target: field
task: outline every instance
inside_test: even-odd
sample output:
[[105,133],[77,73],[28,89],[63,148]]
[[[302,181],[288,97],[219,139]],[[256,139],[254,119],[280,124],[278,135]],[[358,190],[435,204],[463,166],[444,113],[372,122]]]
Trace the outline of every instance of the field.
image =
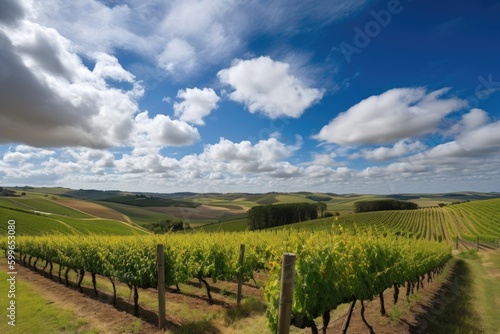
[[[73,234],[131,235],[149,233],[149,232],[134,224],[127,222],[121,214],[111,209],[94,203],[82,201],[62,199],[54,200],[39,196],[41,197],[31,197],[0,198],[0,217],[1,221],[16,220],[16,231],[17,235]],[[3,223],[0,227],[0,232],[6,234],[7,232],[7,225]],[[119,220],[111,217],[120,218]]]
[[[0,198],[0,220],[15,219],[17,235],[87,235],[80,240],[100,240],[100,244],[110,244],[104,235],[131,235],[145,232],[139,226],[170,217],[183,217],[201,226],[167,244],[185,244],[180,263],[188,267],[189,255],[209,241],[216,245],[214,250],[221,251],[230,245],[234,256],[238,243],[255,244],[258,240],[269,247],[275,242],[269,236],[288,245],[297,233],[305,238],[302,243],[318,246],[329,244],[319,240],[331,234],[336,235],[341,227],[346,233],[373,233],[429,240],[454,249],[457,234],[461,241],[456,255],[439,280],[413,295],[408,302],[396,305],[389,301],[393,292],[392,288],[385,291],[388,316],[380,316],[378,298],[366,304],[366,317],[377,333],[410,333],[419,331],[424,322],[427,333],[454,333],[469,332],[494,333],[499,325],[495,312],[500,306],[500,299],[496,298],[500,292],[500,254],[495,248],[500,240],[500,199],[473,200],[453,205],[460,196],[438,197],[415,195],[412,201],[429,204],[421,209],[408,211],[387,211],[351,214],[355,202],[381,196],[359,195],[311,194],[307,193],[250,195],[246,194],[190,196],[188,200],[196,203],[197,208],[168,206],[141,206],[110,202],[95,202],[64,198],[62,190],[58,197],[46,196],[46,191],[38,193],[28,189],[26,197]],[[244,284],[245,296],[241,307],[235,307],[235,280],[224,276],[211,283],[214,305],[207,305],[205,291],[197,288],[200,281],[194,277],[180,282],[181,294],[169,289],[167,293],[167,321],[168,333],[266,333],[266,299],[263,287],[272,275],[268,268],[255,274],[256,281],[250,281]],[[267,232],[246,232],[245,237],[231,232],[247,230],[245,211],[256,205],[270,203],[312,202],[310,196],[329,197],[328,212],[341,212],[341,215],[274,228]],[[156,307],[155,290],[147,287],[140,289],[139,310],[140,318],[128,317],[134,311],[132,293],[125,284],[116,282],[118,297],[118,313],[109,301],[114,291],[106,275],[98,277],[97,286],[101,302],[92,306],[104,313],[113,314],[122,332],[153,333],[156,320],[154,313]],[[71,288],[65,296],[76,302],[72,305],[57,298],[57,291],[63,288],[54,276],[52,281],[56,284],[40,297],[54,301],[54,308],[71,309],[66,321],[70,332],[106,333],[113,326],[108,317],[98,317],[82,310],[77,303],[89,303]],[[331,314],[332,320],[327,333],[339,333],[349,304],[342,304]],[[445,301],[443,306],[441,294],[449,297],[457,281],[468,288],[456,297],[459,303]],[[355,312],[349,332],[369,332],[359,314]],[[22,276],[31,277],[32,285],[25,288],[39,290],[48,278],[33,276],[41,274],[26,272]],[[82,283],[84,294],[93,296],[93,284],[88,273]],[[75,289],[78,278],[75,272],[69,271],[69,282]],[[40,271],[46,262],[40,259],[38,272],[48,276],[48,269]],[[474,250],[477,236],[481,242],[480,253]],[[292,333],[309,333],[310,331],[292,327]],[[0,233],[7,234],[6,226],[0,225]],[[250,248],[247,255],[251,258],[254,250]],[[321,317],[315,319],[316,325],[322,322]],[[75,314],[82,320],[75,324]],[[438,203],[450,203],[440,208]],[[436,308],[436,301],[442,305]],[[266,260],[273,263],[277,260]]]

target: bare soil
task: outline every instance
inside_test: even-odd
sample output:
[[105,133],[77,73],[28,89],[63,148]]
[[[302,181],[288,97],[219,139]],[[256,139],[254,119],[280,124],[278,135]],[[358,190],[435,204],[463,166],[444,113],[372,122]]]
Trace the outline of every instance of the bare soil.
[[117,211],[99,204],[86,201],[77,200],[71,199],[58,199],[56,202],[57,204],[64,205],[87,214],[101,218],[108,219],[117,220],[126,222],[124,215]]

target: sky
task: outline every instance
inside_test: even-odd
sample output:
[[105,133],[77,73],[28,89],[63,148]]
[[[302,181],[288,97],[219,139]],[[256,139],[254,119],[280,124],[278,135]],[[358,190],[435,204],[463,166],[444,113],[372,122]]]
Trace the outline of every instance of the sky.
[[289,1],[183,0],[76,0],[1,0],[0,5],[0,186],[39,186],[147,192],[272,192],[392,193],[474,191],[500,191],[500,1],[362,0]]

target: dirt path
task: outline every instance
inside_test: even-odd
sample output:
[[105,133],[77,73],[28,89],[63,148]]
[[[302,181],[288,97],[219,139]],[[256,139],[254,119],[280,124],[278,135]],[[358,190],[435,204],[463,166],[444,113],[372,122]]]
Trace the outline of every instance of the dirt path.
[[126,333],[136,333],[145,334],[149,333],[156,334],[163,333],[152,325],[143,321],[139,329],[137,323],[137,318],[126,312],[117,310],[112,306],[73,289],[63,285],[19,265],[18,270],[18,278],[33,287],[41,297],[57,307],[72,312],[79,318],[86,321],[89,325],[96,329],[101,333],[105,334]]

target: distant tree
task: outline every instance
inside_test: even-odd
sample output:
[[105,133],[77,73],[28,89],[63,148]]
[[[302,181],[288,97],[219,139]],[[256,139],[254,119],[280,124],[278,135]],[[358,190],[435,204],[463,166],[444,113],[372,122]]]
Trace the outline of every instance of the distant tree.
[[418,208],[418,204],[412,202],[395,200],[393,199],[380,199],[382,200],[364,201],[359,201],[354,203],[355,208],[355,212],[359,213],[360,212],[380,211],[385,210],[412,210]]
[[317,210],[320,212],[320,216],[323,217],[324,217],[324,214],[327,209],[327,204],[322,202],[319,202],[315,205],[317,205]]
[[250,230],[260,229],[295,223],[297,222],[309,220],[318,218],[317,205],[310,203],[291,203],[287,204],[280,204],[272,205],[254,206],[247,212],[248,224]]

